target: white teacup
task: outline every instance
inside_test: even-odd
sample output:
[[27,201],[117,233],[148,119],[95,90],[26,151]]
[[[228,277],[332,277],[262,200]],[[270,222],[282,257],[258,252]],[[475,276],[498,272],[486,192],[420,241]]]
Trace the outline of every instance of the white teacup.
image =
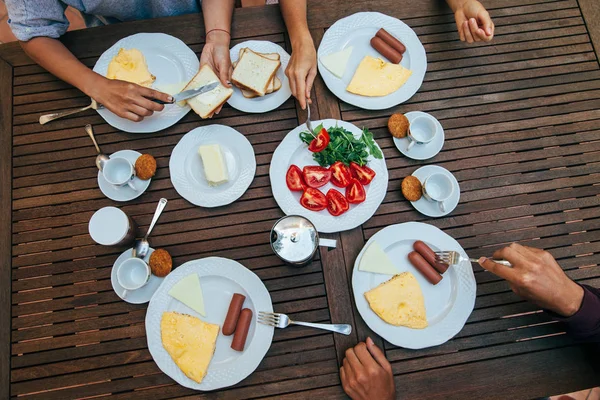
[[128,186],[135,191],[139,190],[133,185],[132,181],[135,177],[135,169],[131,162],[125,158],[113,157],[108,160],[104,165],[102,173],[106,181],[116,187]]
[[407,150],[408,152],[416,143],[421,145],[426,144],[432,141],[438,133],[438,127],[433,118],[427,116],[419,115],[410,122],[407,134],[409,141]]
[[426,178],[423,184],[423,194],[426,199],[437,202],[442,212],[445,212],[444,202],[450,198],[454,191],[454,186],[451,180],[447,175],[439,173],[434,173]]
[[151,275],[151,271],[149,265],[143,260],[139,258],[129,258],[120,264],[118,267],[116,276],[118,282],[125,290],[123,294],[123,298],[127,296],[127,291],[140,289],[142,287],[147,283]]

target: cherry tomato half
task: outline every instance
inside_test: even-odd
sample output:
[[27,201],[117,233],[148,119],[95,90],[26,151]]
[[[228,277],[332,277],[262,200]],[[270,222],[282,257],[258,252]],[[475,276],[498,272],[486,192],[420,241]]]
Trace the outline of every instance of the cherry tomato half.
[[305,166],[303,169],[303,177],[305,182],[309,187],[314,188],[318,188],[325,185],[330,181],[331,177],[331,171],[327,168],[322,167],[318,166]]
[[286,183],[288,188],[292,191],[303,191],[306,186],[304,182],[300,168],[292,164],[289,168],[286,174]]
[[361,166],[354,162],[350,162],[350,169],[353,177],[359,181],[362,185],[366,185],[370,183],[376,175],[375,171],[367,166]]
[[338,216],[349,210],[349,204],[347,200],[344,195],[335,189],[331,189],[326,193],[327,205],[327,209],[332,216]]
[[316,211],[324,210],[327,206],[327,200],[324,194],[320,190],[308,187],[301,196],[300,201],[301,205],[307,209],[311,210]]
[[346,165],[339,161],[337,161],[329,167],[332,173],[331,179],[331,183],[337,187],[344,188],[348,186],[350,182],[351,176],[350,169]]
[[360,182],[356,179],[352,178],[350,184],[346,188],[345,194],[347,199],[349,203],[357,204],[363,202],[366,198],[366,193],[364,188]]
[[323,150],[329,145],[330,141],[330,137],[326,129],[322,128],[318,135],[317,135],[315,139],[313,139],[309,145],[308,149],[312,152],[319,152]]

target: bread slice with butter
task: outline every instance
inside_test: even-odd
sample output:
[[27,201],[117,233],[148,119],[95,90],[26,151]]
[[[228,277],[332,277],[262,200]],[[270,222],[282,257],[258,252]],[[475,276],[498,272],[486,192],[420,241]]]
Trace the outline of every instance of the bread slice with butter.
[[[206,92],[187,100],[187,102],[191,107],[202,119],[211,118],[215,111],[229,99],[233,93],[233,89],[225,87],[220,83],[217,87],[210,91]],[[209,65],[206,64],[201,67],[199,71],[183,90],[187,90],[197,88],[220,80]]]
[[363,294],[364,295],[370,307],[383,321],[396,326],[404,326],[415,329],[422,329],[427,327],[428,325],[423,294],[417,280],[411,272],[404,272],[393,277],[389,280]]
[[278,60],[273,60],[263,56],[247,48],[240,57],[232,74],[231,81],[240,88],[254,93],[259,96],[264,96],[267,92],[270,83],[282,63]]
[[365,56],[360,63],[349,84],[346,89],[349,92],[359,95],[372,97],[381,96],[385,96],[394,92],[404,85],[412,75],[412,71],[400,65],[389,63],[379,58],[375,58],[370,56]]
[[175,363],[187,377],[200,384],[208,372],[208,368],[216,348],[216,343],[220,328],[219,325],[207,323],[195,317],[186,314],[182,314],[175,312],[164,312],[161,319],[161,339],[163,346]]

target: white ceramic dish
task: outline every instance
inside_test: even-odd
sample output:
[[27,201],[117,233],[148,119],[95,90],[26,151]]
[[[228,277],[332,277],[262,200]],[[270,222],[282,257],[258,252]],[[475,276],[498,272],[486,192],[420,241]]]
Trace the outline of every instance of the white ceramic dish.
[[427,216],[432,217],[441,217],[450,214],[455,209],[459,202],[460,198],[460,187],[458,182],[452,173],[442,167],[434,165],[427,166],[424,166],[416,170],[412,175],[418,178],[422,184],[428,176],[434,173],[440,173],[445,175],[452,181],[454,188],[452,195],[444,202],[445,211],[441,211],[438,203],[427,199],[423,196],[417,201],[411,203],[418,211]]
[[408,151],[406,150],[411,140],[407,137],[401,138],[394,138],[394,144],[402,154],[412,159],[419,160],[424,160],[429,159],[437,155],[443,147],[445,139],[444,131],[440,122],[433,116],[427,113],[418,111],[410,112],[405,114],[410,123],[414,118],[421,115],[433,119],[438,128],[438,132],[431,142],[424,144],[416,144]]
[[[97,179],[99,187],[103,194],[112,200],[117,201],[124,202],[132,200],[142,195],[150,185],[151,179],[146,180],[142,180],[136,177],[130,182],[136,187],[137,191],[133,190],[130,186],[117,187],[107,182],[102,173],[99,170]],[[139,152],[131,150],[121,150],[110,155],[109,157],[119,157],[124,158],[133,164],[141,154]]]

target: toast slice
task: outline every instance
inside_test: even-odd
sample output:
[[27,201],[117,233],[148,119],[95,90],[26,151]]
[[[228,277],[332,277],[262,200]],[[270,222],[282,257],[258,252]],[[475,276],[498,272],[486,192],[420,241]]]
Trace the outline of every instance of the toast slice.
[[[280,79],[276,76],[274,76],[270,83],[266,93],[268,94],[273,93],[277,91],[282,87],[282,83]],[[259,97],[258,95],[253,92],[244,89],[240,89],[244,97],[248,98],[252,98]]]
[[[225,87],[221,84],[214,89],[187,100],[187,102],[191,107],[200,117],[204,119],[212,117],[216,109],[217,109],[229,99],[233,93],[233,89]],[[183,90],[187,90],[199,87],[220,80],[209,65],[205,63],[196,75]]]
[[267,92],[268,87],[270,83],[281,64],[280,60],[272,60],[261,55],[255,52],[250,49],[246,49],[237,63],[236,67],[233,72],[231,80],[237,86],[241,88],[255,93],[260,96],[264,96]]

